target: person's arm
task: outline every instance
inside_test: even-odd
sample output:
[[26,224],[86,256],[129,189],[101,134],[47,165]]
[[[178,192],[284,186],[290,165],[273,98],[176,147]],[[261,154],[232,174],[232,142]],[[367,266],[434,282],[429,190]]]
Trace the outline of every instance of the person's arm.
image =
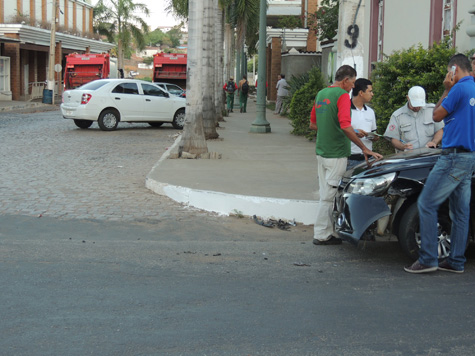
[[312,130],[317,131],[318,129],[316,122],[316,112],[315,105],[314,105],[311,112],[310,118],[310,122],[309,129]]
[[442,121],[448,114],[447,110],[441,105],[442,101],[446,98],[449,92],[448,90],[445,90],[443,94],[438,102],[435,107],[433,113],[433,121],[438,122]]
[[452,72],[449,71],[446,76],[443,83],[445,88],[444,92],[439,100],[436,105],[433,112],[433,121],[438,122],[442,121],[448,114],[447,110],[441,105],[443,101],[447,96],[454,84]]
[[433,139],[426,144],[426,147],[432,148],[436,148],[439,143],[441,142],[443,135],[443,129],[439,129],[434,135]]
[[400,140],[395,138],[391,138],[391,142],[393,146],[397,149],[401,151],[403,151],[407,149],[413,149],[413,145],[412,144],[404,143]]
[[368,161],[368,156],[372,156],[377,160],[379,160],[383,158],[381,154],[374,152],[368,149],[359,138],[352,127],[353,126],[348,126],[350,127],[342,128],[342,129],[346,136],[361,149],[365,157],[365,160]]
[[368,156],[373,156],[377,160],[382,159],[383,156],[368,149],[360,139],[355,132],[351,124],[351,102],[348,94],[344,94],[339,97],[337,104],[338,108],[338,118],[341,128],[347,137],[361,149],[365,157],[365,160],[368,161]]
[[354,129],[354,130],[356,134],[359,138],[362,138],[368,136],[368,133],[365,131],[361,129],[357,128]]

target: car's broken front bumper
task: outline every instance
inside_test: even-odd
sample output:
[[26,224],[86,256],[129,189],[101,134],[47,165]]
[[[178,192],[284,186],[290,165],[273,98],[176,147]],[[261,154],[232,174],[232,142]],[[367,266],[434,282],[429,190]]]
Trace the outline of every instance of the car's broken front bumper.
[[[364,195],[350,194],[344,193],[340,190],[334,201],[333,220],[335,229],[341,238],[354,244],[358,243],[368,229],[376,222],[381,219],[381,225],[387,225],[387,217],[392,213],[390,208],[383,197],[379,197]],[[386,226],[377,228],[384,230]]]

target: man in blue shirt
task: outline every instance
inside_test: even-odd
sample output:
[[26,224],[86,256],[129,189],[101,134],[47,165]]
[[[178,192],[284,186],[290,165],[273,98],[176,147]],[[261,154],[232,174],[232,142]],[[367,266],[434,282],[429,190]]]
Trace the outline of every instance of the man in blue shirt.
[[[418,199],[418,206],[420,218],[421,247],[419,251],[419,259],[410,266],[405,268],[406,273],[425,273],[439,270],[457,273],[464,273],[465,254],[469,225],[471,186],[471,180],[472,174],[475,169],[475,82],[470,74],[471,64],[468,58],[462,54],[456,54],[449,60],[448,72],[444,81],[445,91],[436,106],[433,113],[433,120],[437,122],[444,120],[445,126],[442,141],[442,153],[430,174]],[[437,230],[438,212],[439,206],[449,198],[450,217],[452,218],[450,256],[438,264],[438,234]]]

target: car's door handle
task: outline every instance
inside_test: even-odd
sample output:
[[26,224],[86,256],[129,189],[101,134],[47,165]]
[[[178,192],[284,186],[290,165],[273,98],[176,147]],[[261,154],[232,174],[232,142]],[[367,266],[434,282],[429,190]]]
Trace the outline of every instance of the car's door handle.
[[152,100],[150,99],[146,99],[146,101],[150,102]]
[[119,97],[115,97],[115,100],[120,100],[120,98]]

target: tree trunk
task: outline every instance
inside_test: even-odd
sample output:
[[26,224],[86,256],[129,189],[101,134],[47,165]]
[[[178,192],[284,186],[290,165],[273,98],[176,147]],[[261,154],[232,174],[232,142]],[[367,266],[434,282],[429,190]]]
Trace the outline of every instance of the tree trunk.
[[122,41],[119,35],[118,44],[117,56],[118,58],[118,69],[124,69],[123,66],[123,48]]
[[224,121],[223,117],[223,113],[225,109],[224,102],[224,97],[222,87],[225,80],[223,76],[224,68],[224,25],[224,11],[218,6],[216,13],[216,19],[215,36],[216,40],[215,57],[215,110],[217,117],[218,122]]
[[214,52],[215,46],[215,40],[214,36],[215,28],[215,17],[217,4],[217,0],[202,0],[204,5],[204,15],[202,31],[203,31],[203,53],[202,51],[203,65],[202,72],[204,77],[203,79],[204,87],[202,87],[203,113],[203,127],[206,139],[215,139],[219,137],[216,128],[217,121],[214,102],[215,73],[215,57]]
[[208,152],[203,127],[203,101],[202,94],[204,81],[202,74],[203,65],[201,49],[203,48],[203,33],[204,3],[200,0],[189,0],[189,20],[188,24],[189,28],[188,54],[187,69],[187,85],[186,120],[178,151],[180,157],[184,151],[193,154],[200,154]]
[[234,54],[233,47],[233,40],[234,32],[230,25],[231,24],[226,23],[225,28],[225,33],[226,39],[225,37],[226,51],[226,64],[225,83],[229,78],[229,77],[233,75],[233,59],[234,61],[233,52]]

